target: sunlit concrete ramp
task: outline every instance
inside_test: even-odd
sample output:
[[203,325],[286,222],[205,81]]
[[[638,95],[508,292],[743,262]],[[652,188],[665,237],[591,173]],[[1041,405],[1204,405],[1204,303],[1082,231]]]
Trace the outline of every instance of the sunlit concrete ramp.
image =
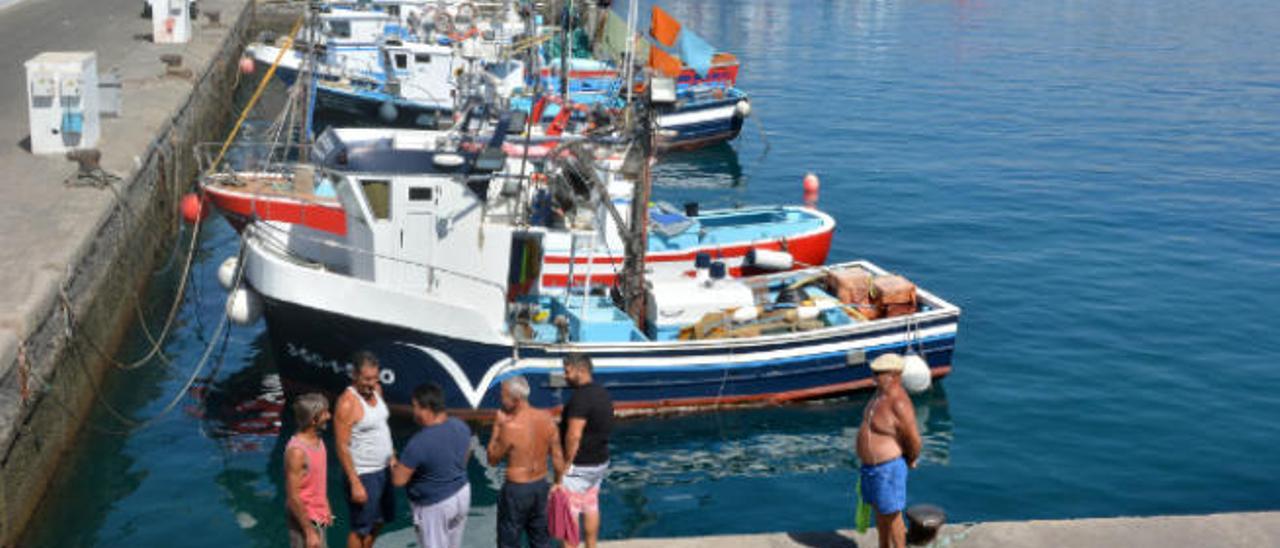
[[[948,525],[931,546],[972,548],[1025,547],[1093,548],[1098,547],[1159,548],[1182,546],[1242,547],[1280,546],[1280,512],[1214,514],[1198,516],[1170,516],[1135,518],[1109,518],[1066,520],[1045,520]],[[761,534],[629,540],[601,543],[609,548],[690,548],[697,547],[774,548],[861,548],[878,546],[874,530],[861,535],[851,531]]]

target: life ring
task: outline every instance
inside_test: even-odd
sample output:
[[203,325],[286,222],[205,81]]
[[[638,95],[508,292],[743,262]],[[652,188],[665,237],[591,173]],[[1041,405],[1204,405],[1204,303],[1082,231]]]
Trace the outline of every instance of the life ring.
[[447,35],[453,32],[453,19],[444,10],[440,10],[435,13],[432,21],[436,31]]
[[473,24],[478,13],[478,10],[475,4],[471,2],[463,2],[457,6],[455,19],[461,22],[465,21]]
[[562,134],[566,128],[568,124],[572,110],[571,108],[562,108],[561,110],[552,121],[546,131],[545,134],[549,136],[558,136]]

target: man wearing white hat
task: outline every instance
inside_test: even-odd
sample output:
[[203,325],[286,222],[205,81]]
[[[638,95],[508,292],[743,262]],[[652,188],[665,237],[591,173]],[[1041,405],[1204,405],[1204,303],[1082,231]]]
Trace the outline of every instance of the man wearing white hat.
[[912,402],[901,384],[901,377],[905,364],[903,357],[890,352],[877,357],[870,366],[878,390],[866,407],[856,442],[856,450],[860,463],[860,485],[863,500],[875,509],[877,517],[876,528],[880,547],[905,547],[905,525],[902,513],[906,505],[907,469],[916,467],[922,446]]

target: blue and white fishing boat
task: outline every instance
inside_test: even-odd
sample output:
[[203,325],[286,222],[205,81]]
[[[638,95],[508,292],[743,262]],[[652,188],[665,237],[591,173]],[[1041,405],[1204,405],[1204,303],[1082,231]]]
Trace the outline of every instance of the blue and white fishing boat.
[[[480,73],[503,95],[523,85],[524,75],[521,63],[499,60],[498,51],[516,35],[522,23],[512,15],[495,21],[483,20],[440,7],[402,0],[375,4],[380,10],[334,9],[317,15],[312,25],[320,54],[310,58],[305,44],[282,53],[278,44],[252,43],[245,50],[258,66],[267,67],[280,60],[275,74],[287,85],[293,85],[307,69],[316,72],[314,115],[322,120],[336,114],[342,121],[373,122],[386,127],[432,127],[452,125],[461,72]],[[460,35],[456,24],[468,25]]]
[[[528,222],[511,177],[521,177],[501,148],[501,131],[483,149],[465,146],[456,132],[414,132],[401,135],[394,148],[325,137],[314,146],[319,168],[309,173],[310,183],[329,190],[346,215],[345,232],[337,234],[298,224],[251,221],[244,231],[243,286],[233,289],[232,303],[260,303],[283,377],[289,382],[337,389],[348,383],[348,358],[354,350],[369,349],[383,361],[383,386],[389,402],[404,406],[416,384],[433,380],[446,388],[448,405],[457,412],[490,412],[498,407],[498,383],[519,373],[531,379],[533,403],[555,408],[568,396],[559,361],[569,352],[585,352],[596,362],[596,379],[609,389],[619,409],[641,412],[833,397],[871,386],[868,362],[883,352],[916,352],[936,378],[949,372],[960,310],[937,296],[912,286],[911,299],[890,304],[866,303],[840,281],[888,279],[886,270],[864,261],[737,278],[725,275],[725,264],[712,261],[693,276],[651,277],[643,292],[645,314],[636,319],[603,287],[586,280],[567,288],[543,288],[537,281],[548,228]],[[597,193],[551,172],[551,182],[584,199],[600,199]]]

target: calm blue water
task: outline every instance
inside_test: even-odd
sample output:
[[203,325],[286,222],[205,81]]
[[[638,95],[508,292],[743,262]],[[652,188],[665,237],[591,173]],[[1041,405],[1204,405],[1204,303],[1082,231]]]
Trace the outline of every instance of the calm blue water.
[[[660,197],[719,205],[798,201],[804,171],[822,176],[822,206],[840,220],[831,260],[866,257],[909,276],[965,308],[953,377],[916,402],[927,433],[927,458],[911,480],[910,500],[940,504],[961,521],[1280,509],[1280,461],[1271,454],[1280,441],[1280,352],[1275,348],[1280,302],[1280,95],[1280,8],[1272,0],[884,1],[670,0],[669,11],[744,62],[740,84],[752,94],[755,115],[737,145],[668,161]],[[261,328],[233,330],[212,384],[159,423],[123,436],[101,430],[123,428],[101,408],[34,528],[31,545],[160,545],[179,539],[212,545],[269,545],[281,541],[280,447],[254,398],[271,393],[272,367]],[[850,449],[863,398],[820,406],[733,412],[624,423],[615,440],[617,469],[603,495],[606,537],[848,528],[855,462]],[[183,311],[181,331],[167,349],[174,365],[111,377],[105,399],[132,417],[149,418],[169,400],[190,372],[223,302],[212,273],[236,247],[233,233],[215,221],[203,243],[198,286]],[[488,544],[494,496],[492,474],[473,465],[476,494],[472,543]]]

